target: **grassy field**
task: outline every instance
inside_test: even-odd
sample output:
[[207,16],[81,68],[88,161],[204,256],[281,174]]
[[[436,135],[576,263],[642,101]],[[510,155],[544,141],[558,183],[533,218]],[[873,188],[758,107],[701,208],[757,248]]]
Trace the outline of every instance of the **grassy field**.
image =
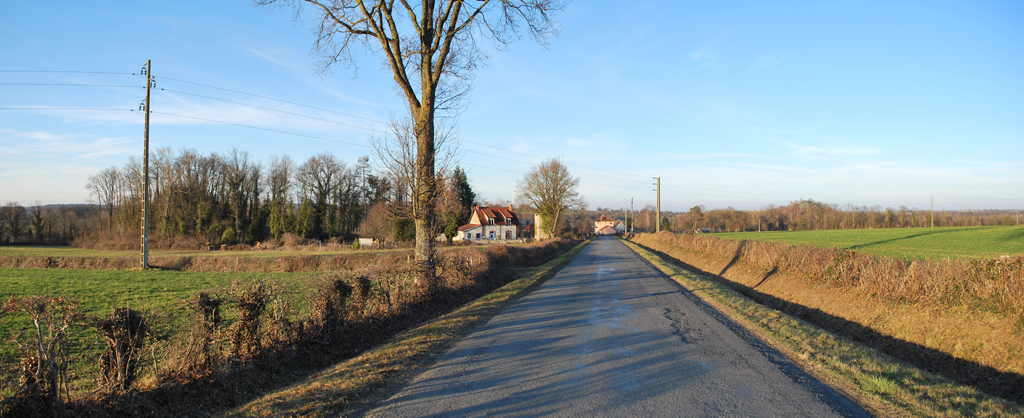
[[[150,257],[203,257],[236,256],[267,258],[275,258],[306,255],[330,255],[356,252],[348,246],[304,246],[299,249],[282,249],[247,251],[213,251],[191,250],[150,250]],[[26,246],[4,245],[0,247],[0,256],[41,257],[71,257],[94,258],[98,257],[115,258],[135,258],[140,257],[140,250],[120,251],[106,251],[74,248],[67,246],[31,245]],[[410,250],[410,248],[398,249],[374,250],[358,250],[362,252],[370,251],[377,252]],[[440,247],[439,250],[445,250],[452,247]]]
[[[301,302],[310,279],[323,273],[229,273],[121,270],[53,269],[28,268],[0,268],[0,295],[5,299],[13,295],[17,297],[37,295],[50,296],[70,296],[80,301],[89,314],[97,316],[107,315],[115,307],[129,306],[133,309],[148,311],[160,315],[168,315],[168,321],[152,321],[156,337],[165,337],[172,330],[189,314],[181,309],[181,300],[201,290],[222,292],[228,289],[233,280],[247,281],[256,277],[286,285],[287,293],[284,298],[293,303],[294,308],[304,308]],[[8,338],[14,334],[30,327],[26,317],[0,317],[0,363],[13,357],[16,347]]]
[[988,227],[951,227],[831,230],[722,233],[714,235],[726,239],[780,242],[792,245],[812,245],[856,250],[880,256],[908,259],[975,258],[997,258],[1003,255],[1024,255],[1024,226],[992,226]]

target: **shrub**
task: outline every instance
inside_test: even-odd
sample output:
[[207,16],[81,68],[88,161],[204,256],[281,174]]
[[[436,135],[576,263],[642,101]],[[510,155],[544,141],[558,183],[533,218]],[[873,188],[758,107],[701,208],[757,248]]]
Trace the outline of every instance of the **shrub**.
[[220,357],[219,334],[223,319],[220,308],[226,301],[215,294],[211,296],[208,292],[197,292],[193,297],[183,300],[184,305],[194,313],[191,328],[177,342],[169,351],[167,363],[161,373],[162,377],[174,379],[189,379],[205,376],[219,364]]
[[71,355],[71,338],[70,333],[74,328],[83,324],[85,316],[80,310],[79,301],[63,297],[35,296],[20,298],[12,296],[2,305],[2,311],[5,315],[11,313],[19,313],[29,317],[32,327],[28,334],[29,341],[17,341],[22,353],[19,387],[12,396],[0,402],[0,415],[21,416],[30,416],[38,414],[45,414],[57,416],[64,413],[64,406],[70,399],[68,383],[68,366]]
[[108,317],[98,321],[94,325],[104,340],[106,348],[100,360],[100,369],[101,379],[106,385],[111,386],[119,390],[128,390],[136,381],[140,361],[148,328],[145,318],[141,312],[122,307],[114,309]]
[[231,326],[231,353],[234,357],[244,360],[250,359],[259,353],[262,348],[260,330],[261,316],[265,310],[268,299],[268,288],[264,281],[256,279],[247,286],[243,286],[238,280],[232,284],[232,292],[238,300],[234,305],[237,318],[237,322]]

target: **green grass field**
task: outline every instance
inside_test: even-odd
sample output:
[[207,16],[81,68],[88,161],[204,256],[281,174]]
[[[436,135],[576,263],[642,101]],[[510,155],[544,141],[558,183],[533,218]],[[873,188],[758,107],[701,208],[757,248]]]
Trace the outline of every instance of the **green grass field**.
[[880,256],[909,259],[973,258],[980,259],[1024,254],[1024,226],[905,228],[833,230],[720,233],[714,235],[725,239],[779,242],[794,245],[812,245],[856,250]]
[[[312,278],[326,274],[322,272],[302,273],[238,273],[184,272],[160,270],[98,270],[76,269],[0,268],[0,295],[5,300],[12,295],[17,297],[37,295],[52,296],[67,296],[77,299],[90,315],[101,316],[108,315],[114,307],[128,306],[134,309],[146,311],[161,318],[151,318],[154,336],[163,339],[180,326],[190,313],[183,310],[181,300],[201,290],[217,292],[224,298],[232,282],[237,279],[246,283],[252,279],[259,278],[284,285],[286,289],[284,299],[292,304],[293,308],[302,311],[306,309],[303,300]],[[14,359],[16,347],[9,339],[12,335],[29,328],[30,324],[26,316],[0,315],[0,364]],[[234,318],[232,312],[224,312],[229,323]],[[89,351],[99,350],[98,345]],[[82,335],[94,335],[89,331]]]

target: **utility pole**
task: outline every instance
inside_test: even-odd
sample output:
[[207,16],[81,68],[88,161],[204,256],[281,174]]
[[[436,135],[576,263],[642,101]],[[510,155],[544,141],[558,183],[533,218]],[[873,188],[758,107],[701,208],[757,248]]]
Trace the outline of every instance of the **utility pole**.
[[930,222],[932,229],[934,226],[934,198],[935,197],[931,196],[931,218]]
[[153,77],[151,73],[151,60],[147,60],[146,65],[141,74],[146,78],[146,96],[144,106],[145,117],[144,134],[144,156],[143,161],[144,193],[143,197],[144,203],[142,224],[141,267],[144,270],[149,268],[148,261],[148,242],[149,188],[149,167],[148,163],[149,155],[149,140],[150,108],[150,93],[153,82]]
[[656,190],[657,194],[656,205],[656,232],[660,232],[661,217],[660,216],[660,177],[654,177],[657,181],[656,185],[658,186]]
[[[629,224],[631,235],[634,231],[634,229],[635,219],[633,198],[630,199],[631,203],[630,215],[632,219],[632,220]],[[1018,220],[1018,225],[1019,223],[1019,218]]]

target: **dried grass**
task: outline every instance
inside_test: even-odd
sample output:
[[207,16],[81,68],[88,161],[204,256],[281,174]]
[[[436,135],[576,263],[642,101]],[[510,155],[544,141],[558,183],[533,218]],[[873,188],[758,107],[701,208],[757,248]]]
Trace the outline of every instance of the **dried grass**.
[[656,243],[659,248],[675,248],[703,258],[739,264],[754,271],[782,273],[818,284],[857,288],[872,296],[900,303],[926,304],[930,306],[968,306],[1024,319],[1024,256],[991,260],[951,259],[910,261],[875,256],[837,248],[830,249],[812,246],[791,246],[780,243],[724,240],[713,236],[685,234],[677,235],[665,232],[660,234],[645,234],[635,241],[643,243]]

